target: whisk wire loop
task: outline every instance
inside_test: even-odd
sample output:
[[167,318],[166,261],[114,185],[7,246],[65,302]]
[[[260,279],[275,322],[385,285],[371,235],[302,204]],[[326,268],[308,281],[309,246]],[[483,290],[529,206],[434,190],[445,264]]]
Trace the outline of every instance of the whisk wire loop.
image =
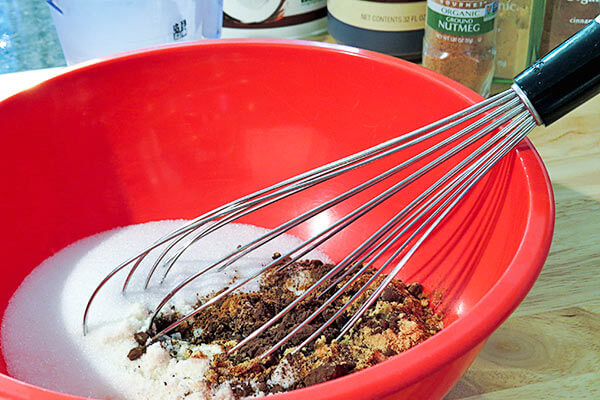
[[[414,215],[388,234],[387,238],[394,236],[393,240],[388,240],[386,246],[384,241],[376,247],[383,247],[367,264],[361,264],[372,254],[366,254],[354,265],[363,265],[360,270],[320,307],[274,346],[260,356],[265,357],[275,351],[306,325],[315,318],[334,301],[345,292],[347,288],[351,285],[383,254],[406,233],[409,228],[435,206],[439,200],[465,180],[469,173],[480,167],[489,157],[483,158],[469,168],[467,172],[457,177],[442,191],[437,194],[416,211],[420,214]],[[342,314],[372,283],[404,249],[425,226],[430,219],[442,210],[448,200],[434,212],[432,216],[419,227],[374,274],[352,297],[347,303],[343,306],[325,323],[320,326],[303,344],[299,345],[299,350],[316,337]],[[488,141],[485,146],[488,148],[502,137],[516,125],[522,122],[527,118],[527,114],[522,114],[505,129]],[[456,167],[435,184],[439,187],[471,160],[466,160]],[[415,205],[422,200],[416,199],[392,220],[398,221]],[[350,327],[356,322],[356,318],[345,326]],[[496,148],[509,142],[510,137],[501,143]],[[473,154],[469,158],[473,159],[477,155]],[[342,333],[336,338],[341,340]],[[403,231],[397,231],[404,227]],[[312,288],[306,290],[311,291]],[[339,282],[340,278],[335,283]]]
[[[122,288],[124,292],[143,260],[164,245],[146,275],[144,289],[149,287],[152,277],[161,265],[164,269],[161,284],[183,254],[196,242],[228,224],[297,193],[351,171],[409,148],[457,128],[455,132],[372,178],[283,223],[185,278],[172,288],[153,311],[149,330],[163,308],[180,290],[212,269],[222,270],[282,234],[342,202],[386,180],[392,176],[421,161],[425,164],[283,255],[281,259],[273,260],[252,274],[213,296],[179,319],[153,335],[150,341],[156,341],[188,319],[235,292],[274,268],[285,269],[415,181],[492,133],[492,136],[470,153],[384,224],[278,313],[231,348],[228,353],[233,353],[270,328],[302,301],[321,287],[318,298],[336,289],[310,316],[297,325],[282,339],[260,356],[265,357],[277,350],[328,307],[394,246],[398,246],[390,256],[378,266],[370,279],[323,324],[322,324],[293,351],[298,351],[317,337],[355,302],[360,298],[391,263],[403,254],[401,260],[348,320],[338,336],[337,341],[351,329],[410,258],[431,232],[493,165],[522,139],[536,125],[514,90],[508,90],[434,123],[357,153],[267,187],[203,214],[155,242],[111,271],[94,290],[86,306],[83,319],[83,332],[87,331],[87,319],[91,304],[104,285],[125,267],[131,266]],[[430,161],[425,160],[446,148],[443,153]]]
[[[435,167],[464,149],[482,137],[505,123],[522,110],[521,108],[509,109],[519,105],[519,100],[513,98],[504,105],[434,146],[395,167],[348,191],[275,228],[264,235],[252,241],[186,279],[178,285],[163,299],[155,310],[151,319],[151,325],[161,310],[174,295],[187,285],[208,271],[227,261],[221,268],[226,267],[252,251],[285,232],[323,211],[353,196],[382,181],[428,155],[467,135],[470,131],[484,126],[478,133],[470,136],[466,140],[429,163],[400,182],[339,220],[334,224],[305,242],[303,246],[307,245],[333,229],[338,232],[357,219]],[[196,309],[183,317],[175,323],[181,323],[198,313],[201,309]],[[504,107],[511,110],[505,113]],[[167,333],[165,328],[160,335]]]
[[[437,182],[422,193],[399,213],[391,219],[381,228],[343,260],[332,270],[325,275],[274,317],[229,351],[233,352],[264,331],[306,297],[325,281],[341,270],[347,267],[350,262],[348,258],[352,255],[360,256],[361,253],[365,253],[361,259],[355,262],[355,266],[360,265],[377,250],[386,243],[391,236],[400,228],[398,228],[370,250],[366,250],[375,243],[375,238],[379,238],[400,221],[415,207],[461,169],[468,164],[494,143],[504,136],[506,132],[525,119],[525,114],[519,109],[514,109],[512,114],[522,114],[489,141],[462,161]],[[377,256],[362,268],[360,272],[331,298],[304,323],[300,325],[282,340],[282,344],[311,320],[321,311],[343,293],[349,284],[353,283],[375,260],[394,243],[390,242]],[[327,288],[322,294],[328,291],[352,270],[351,266]],[[443,156],[432,163],[442,162]],[[478,138],[475,134],[471,139],[475,140]],[[445,192],[440,192],[436,196],[440,196]],[[401,187],[402,182],[396,186]],[[274,347],[271,352],[278,348]],[[430,202],[436,199],[435,196]],[[408,223],[409,219],[403,222]]]
[[[367,156],[363,159],[356,159],[361,163],[353,164],[353,160],[345,163],[343,168],[339,167],[318,175],[310,179],[304,179],[294,186],[286,188],[252,201],[249,205],[241,205],[245,210],[239,211],[223,220],[218,222],[212,230],[202,232],[174,255],[167,268],[161,282],[165,279],[175,261],[190,246],[198,240],[215,230],[231,222],[291,195],[350,171],[414,145],[424,140],[441,133],[443,129],[437,129],[422,137],[417,138],[384,152]],[[323,204],[319,207],[309,211],[288,222],[289,225],[277,227],[282,231],[273,231],[268,234],[276,236],[281,232],[285,232],[321,212],[374,185],[443,147],[462,137],[468,132],[467,127],[460,132],[385,173]],[[230,262],[220,267],[221,270],[245,255],[253,249],[268,242],[265,236],[236,250],[236,256]],[[512,100],[514,105],[519,101],[513,96],[498,96],[499,98],[482,107],[482,111],[486,111],[504,101]],[[488,122],[498,115],[498,110],[469,127],[473,129]],[[448,127],[453,127],[473,118],[467,115],[452,122]],[[405,140],[414,137],[417,133],[413,132],[399,137]],[[415,132],[427,132],[427,127]],[[157,269],[153,266],[149,276]],[[396,143],[402,142],[397,139]],[[443,126],[444,130],[449,128]]]
[[[233,201],[210,212],[202,215],[185,224],[180,228],[158,240],[150,246],[117,267],[107,277],[109,279],[126,266],[137,260],[127,277],[123,286],[124,293],[129,282],[140,263],[151,251],[176,237],[198,228],[208,222],[221,218],[227,214],[248,208],[277,196],[290,195],[356,168],[374,161],[398,151],[408,146],[395,148],[391,153],[379,154],[409,139],[433,130],[430,134],[421,138],[419,142],[434,136],[442,131],[441,129],[434,130],[440,126],[446,129],[456,126],[474,117],[471,113],[475,111],[485,112],[517,96],[513,91],[506,91],[431,124],[363,151],[306,172],[273,185]],[[358,162],[367,159],[364,163],[351,165]],[[84,314],[84,326],[88,309]],[[281,199],[277,198],[264,206]],[[149,272],[151,277],[156,267]],[[106,282],[101,282],[100,287],[101,288]],[[159,257],[158,263],[163,258]],[[198,235],[198,239],[204,236]],[[296,187],[291,186],[296,183]],[[94,298],[94,293],[90,300]]]
[[[468,192],[485,174],[494,165],[526,136],[536,125],[532,117],[523,127],[520,127],[516,133],[509,138],[508,144],[502,143],[503,147],[500,152],[484,159],[486,163],[477,165],[478,170],[466,180],[453,196],[447,199],[436,212],[431,215],[421,226],[424,228],[432,219],[437,213],[441,211],[439,217],[431,223],[425,232],[398,263],[394,269],[388,274],[384,280],[340,331],[337,340],[340,340],[365,312],[378,298],[385,288],[422,244],[431,233]],[[398,255],[397,251],[390,259]],[[473,172],[473,168],[469,173]],[[383,268],[379,271],[383,272]]]

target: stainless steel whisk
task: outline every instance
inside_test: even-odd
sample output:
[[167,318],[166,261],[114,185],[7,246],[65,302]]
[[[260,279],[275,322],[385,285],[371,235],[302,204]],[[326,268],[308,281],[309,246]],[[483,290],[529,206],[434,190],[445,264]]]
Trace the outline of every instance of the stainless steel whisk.
[[[434,123],[360,152],[286,180],[236,200],[204,214],[167,235],[118,266],[103,279],[91,295],[83,315],[83,333],[87,333],[87,318],[93,301],[103,286],[125,267],[132,266],[123,284],[123,293],[141,262],[160,246],[164,247],[155,260],[145,280],[146,289],[159,266],[165,267],[161,284],[182,254],[194,243],[225,225],[246,215],[313,186],[432,138],[456,127],[458,131],[398,165],[286,222],[185,279],[167,294],[153,312],[150,326],[164,307],[180,290],[212,269],[222,270],[267,242],[324,211],[379,183],[404,169],[445,149],[443,153],[281,257],[288,260],[281,266],[281,259],[274,260],[248,278],[235,283],[191,312],[155,334],[150,340],[155,341],[188,319],[274,268],[285,268],[295,262],[414,181],[478,141],[487,138],[483,143],[413,200],[280,312],[229,350],[230,355],[271,327],[305,298],[321,287],[320,297],[332,292],[322,306],[260,356],[265,357],[274,352],[331,304],[370,267],[395,245],[400,244],[376,269],[372,277],[338,310],[296,348],[295,353],[316,338],[368,289],[371,284],[390,266],[391,271],[343,326],[337,339],[343,337],[373,303],[431,233],[480,179],[538,125],[552,123],[600,91],[600,16],[581,31],[518,76],[510,89]],[[400,261],[392,268],[390,264],[401,255]],[[337,288],[344,277],[346,282]]]

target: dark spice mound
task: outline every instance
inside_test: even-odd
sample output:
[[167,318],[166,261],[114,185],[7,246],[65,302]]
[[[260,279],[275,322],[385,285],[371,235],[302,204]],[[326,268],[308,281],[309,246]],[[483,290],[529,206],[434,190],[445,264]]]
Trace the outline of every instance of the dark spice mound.
[[[207,377],[207,386],[215,388],[228,381],[236,398],[297,389],[339,377],[381,362],[421,342],[442,329],[441,316],[430,307],[429,300],[418,283],[407,285],[398,280],[394,280],[351,330],[338,342],[334,341],[347,321],[386,276],[378,276],[370,287],[315,340],[295,354],[290,354],[299,344],[326,321],[372,277],[375,271],[370,268],[337,299],[317,317],[304,327],[283,346],[266,359],[259,359],[260,355],[283,338],[327,300],[328,296],[318,297],[320,290],[310,295],[267,330],[231,356],[222,354],[213,358]],[[194,351],[194,345],[207,344],[219,344],[226,352],[282,310],[306,289],[334,267],[317,260],[295,262],[287,268],[269,273],[261,280],[259,291],[233,294],[207,308],[185,322],[163,339],[166,348],[175,341],[189,345],[186,357],[207,357],[199,351]],[[179,314],[172,312],[158,317],[153,332],[137,332],[134,337],[139,345],[130,351],[129,358],[133,360],[142,356],[148,337],[179,318]],[[337,284],[337,291],[347,280],[350,275]],[[181,357],[181,353],[172,351],[171,355]],[[280,259],[280,265],[290,260]],[[198,305],[207,300],[200,299]]]

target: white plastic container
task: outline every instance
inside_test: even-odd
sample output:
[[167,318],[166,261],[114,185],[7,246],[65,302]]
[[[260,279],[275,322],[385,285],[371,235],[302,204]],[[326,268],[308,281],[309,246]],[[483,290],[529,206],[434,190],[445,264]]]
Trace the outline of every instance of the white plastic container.
[[222,0],[47,0],[67,64],[71,64],[114,53],[169,43],[220,37],[222,22]]

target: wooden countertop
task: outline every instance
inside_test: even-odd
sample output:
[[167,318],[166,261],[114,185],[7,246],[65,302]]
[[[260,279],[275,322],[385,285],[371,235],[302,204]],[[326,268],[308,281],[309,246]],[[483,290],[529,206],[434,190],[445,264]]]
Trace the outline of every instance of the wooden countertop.
[[[471,367],[444,400],[557,399],[600,399],[600,95],[547,128],[536,128],[529,136],[543,159],[552,181],[556,205],[556,222],[551,250],[541,274],[532,290],[514,313],[491,337]],[[312,39],[335,43],[330,34]],[[492,92],[499,92],[508,86],[492,87]]]
[[551,177],[556,203],[556,223],[551,250],[541,274],[532,290],[511,317],[493,334],[472,366],[444,400],[470,399],[600,399],[600,95],[548,128],[537,128],[529,136],[542,157]]
[[[548,128],[537,128],[530,136],[548,168],[556,197],[556,225],[551,251],[541,275],[530,293],[513,315],[493,334],[472,366],[444,400],[470,399],[600,399],[600,143],[600,95]],[[59,69],[0,75],[0,94],[0,98],[58,73]]]
[[[529,136],[543,159],[551,178],[555,196],[556,210],[555,230],[551,250],[541,274],[533,288],[521,305],[491,337],[471,367],[444,400],[565,399],[600,399],[600,95],[548,128],[536,128]],[[331,35],[321,35],[310,39],[335,43]],[[508,87],[500,85],[492,88],[492,92],[498,92]]]

